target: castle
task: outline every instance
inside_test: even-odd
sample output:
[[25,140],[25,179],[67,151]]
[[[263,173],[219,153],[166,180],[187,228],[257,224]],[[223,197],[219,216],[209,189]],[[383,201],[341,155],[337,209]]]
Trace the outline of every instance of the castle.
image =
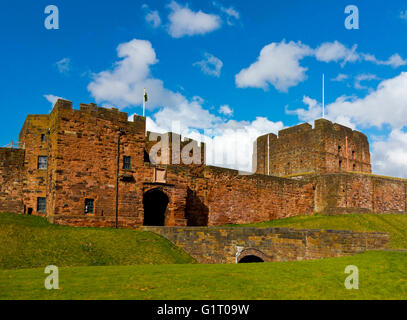
[[[92,104],[81,104],[79,110],[73,109],[72,102],[60,99],[48,115],[28,115],[19,135],[19,148],[0,148],[0,211],[46,216],[52,223],[80,226],[100,226],[133,227],[142,225],[189,226],[208,226],[238,223],[249,223],[315,213],[337,214],[349,212],[407,213],[407,180],[372,175],[368,139],[364,134],[324,119],[315,120],[314,126],[303,124],[279,131],[278,135],[270,134],[259,137],[253,146],[253,175],[242,175],[235,170],[205,165],[205,145],[173,133],[161,134],[146,132],[146,118],[134,115],[133,121],[128,121],[128,114],[115,109],[105,109]],[[159,161],[150,157],[151,151],[161,143],[155,154]],[[191,159],[190,163],[179,162],[180,157]]]

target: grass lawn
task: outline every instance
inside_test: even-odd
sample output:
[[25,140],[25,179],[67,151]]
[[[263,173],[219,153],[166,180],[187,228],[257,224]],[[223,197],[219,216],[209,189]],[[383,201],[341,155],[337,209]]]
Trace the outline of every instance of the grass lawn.
[[[45,274],[43,269],[0,270],[0,299],[193,299],[197,300],[212,299],[403,299],[407,299],[407,252],[367,252],[360,255],[311,261],[262,263],[254,264],[200,265],[196,264],[182,265],[95,266],[59,268],[60,290],[46,290],[44,286]],[[343,284],[347,276],[344,272],[346,265],[356,265],[359,270],[359,290],[346,290]]]
[[284,227],[300,229],[350,230],[363,232],[366,231],[377,231],[389,233],[391,237],[391,247],[395,249],[407,249],[407,214],[344,214],[331,216],[325,215],[298,216],[258,223],[239,225],[231,225],[229,226],[242,227]]
[[[199,265],[187,254],[162,237],[152,233],[126,229],[94,228],[78,228],[49,224],[44,218],[0,213],[0,299],[193,299],[197,300],[214,299],[407,299],[407,252],[368,252],[353,256],[310,261],[280,262],[253,264]],[[307,216],[290,218],[256,224],[249,226],[336,229],[342,229],[362,231],[384,231],[391,234],[393,248],[407,248],[407,215],[365,215]],[[59,267],[60,290],[45,290],[44,281],[48,275],[44,273],[45,266],[53,264]],[[356,265],[359,269],[359,290],[346,290],[343,281],[348,276],[344,271],[347,265]]]
[[67,266],[121,265],[150,264],[183,264],[195,262],[192,258],[186,253],[161,236],[152,233],[126,229],[96,228],[77,228],[50,224],[46,219],[39,217],[4,213],[0,213],[0,269],[31,268],[42,267],[53,264],[60,267]]

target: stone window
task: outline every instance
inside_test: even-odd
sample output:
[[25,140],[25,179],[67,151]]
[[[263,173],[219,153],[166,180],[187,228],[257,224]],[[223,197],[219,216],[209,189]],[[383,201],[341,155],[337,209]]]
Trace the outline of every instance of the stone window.
[[85,199],[85,214],[90,214],[94,213],[94,199]]
[[47,169],[48,161],[48,157],[46,156],[39,156],[38,159],[38,169],[45,170]]
[[340,160],[339,163],[339,169],[343,168],[342,167],[342,160]]
[[37,212],[44,213],[46,212],[46,198],[40,197],[38,197],[37,200]]
[[352,160],[356,159],[355,158],[355,151],[352,151]]
[[123,159],[123,169],[127,170],[131,169],[131,157],[129,156],[124,156]]
[[45,141],[45,134],[41,134],[41,142],[44,143]]
[[353,164],[353,171],[356,171],[356,164]]
[[340,154],[341,150],[341,146],[338,146],[338,157]]

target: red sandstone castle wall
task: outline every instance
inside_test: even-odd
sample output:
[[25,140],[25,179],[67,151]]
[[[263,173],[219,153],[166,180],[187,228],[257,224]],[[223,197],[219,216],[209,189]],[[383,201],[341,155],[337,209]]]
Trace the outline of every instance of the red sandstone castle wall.
[[208,225],[238,224],[265,221],[297,215],[312,214],[314,205],[314,184],[311,182],[304,182],[268,176],[254,175],[238,175],[236,171],[214,167],[208,167],[205,171],[205,175],[208,179],[208,195],[207,200],[209,212]]
[[24,211],[23,206],[23,179],[24,175],[23,171],[24,159],[24,150],[18,149],[0,148],[0,212],[6,212],[21,213]]
[[[48,156],[49,142],[48,130],[49,126],[49,115],[29,115],[26,120],[20,132],[19,139],[20,147],[23,147],[25,151],[24,170],[25,179],[23,185],[23,199],[26,213],[29,213],[35,215],[44,215],[45,213],[37,212],[37,198],[39,197],[46,198],[47,190],[47,169],[38,169],[38,156]],[[42,135],[44,135],[44,142],[42,139]]]
[[178,186],[179,190],[183,188],[187,189],[186,207],[185,215],[188,225],[195,226],[258,222],[297,215],[313,213],[314,203],[314,182],[304,182],[281,178],[256,175],[239,175],[237,171],[223,168],[209,166],[209,167],[192,169],[172,166],[168,166],[167,171],[167,184]]
[[342,173],[344,174],[329,174],[316,177],[316,200],[315,211],[329,213],[354,212],[396,213],[407,213],[407,180],[363,174]]
[[[50,215],[56,215],[51,219],[60,223],[77,223],[87,219],[91,225],[114,225],[115,219],[118,140],[120,134],[118,210],[122,220],[128,220],[132,223],[142,223],[142,191],[143,173],[138,174],[137,170],[143,167],[144,161],[144,148],[145,122],[136,118],[134,123],[127,121],[127,114],[116,110],[98,108],[94,105],[81,105],[81,110],[73,110],[71,102],[59,101],[52,112],[51,139],[56,145],[51,155],[50,170],[53,174],[52,181],[54,192],[51,202]],[[86,198],[94,199],[94,214],[85,214],[85,202]],[[131,169],[127,170],[123,169],[123,156],[131,156]],[[138,183],[128,183],[124,181],[130,177]]]

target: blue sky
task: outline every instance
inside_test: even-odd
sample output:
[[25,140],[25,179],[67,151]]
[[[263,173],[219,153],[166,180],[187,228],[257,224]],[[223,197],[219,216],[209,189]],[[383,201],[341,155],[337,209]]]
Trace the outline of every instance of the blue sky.
[[[208,163],[248,169],[252,142],[256,136],[320,117],[321,77],[325,72],[327,118],[365,132],[369,137],[375,172],[407,177],[407,136],[404,122],[407,117],[407,73],[407,44],[405,38],[407,30],[407,4],[403,1],[351,1],[359,10],[359,29],[347,30],[344,24],[347,1],[300,0],[296,1],[129,1],[125,0],[107,1],[15,1],[4,0],[0,13],[1,67],[0,84],[1,88],[0,103],[2,107],[0,146],[15,141],[27,114],[49,113],[57,96],[72,100],[74,104],[94,102],[107,107],[115,106],[131,114],[141,114],[142,88],[146,87],[150,99],[147,105],[148,126],[150,130],[166,131],[174,127],[173,122],[178,121],[182,132],[194,138],[204,137],[233,153],[241,162],[210,158]],[[51,3],[59,8],[59,30],[46,30],[44,8]]]

